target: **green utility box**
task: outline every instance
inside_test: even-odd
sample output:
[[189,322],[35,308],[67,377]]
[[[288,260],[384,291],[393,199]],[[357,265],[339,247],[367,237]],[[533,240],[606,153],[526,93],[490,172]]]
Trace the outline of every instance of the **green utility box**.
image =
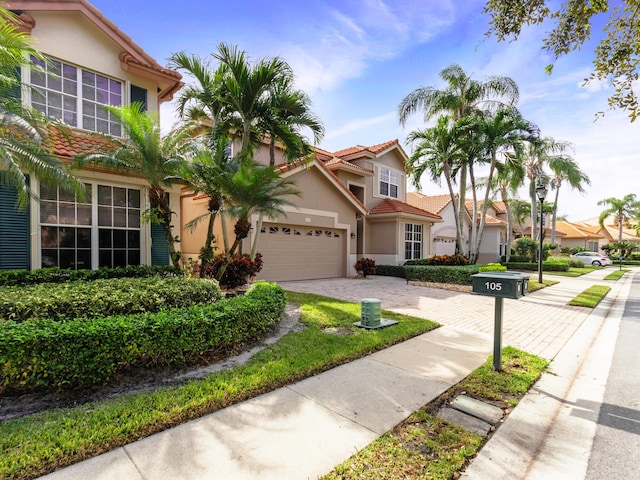
[[361,301],[361,322],[362,326],[371,327],[379,326],[381,318],[381,302],[379,299],[371,298],[366,298]]
[[477,294],[496,297],[517,299],[528,294],[528,284],[529,276],[515,272],[484,272],[472,275],[472,292]]

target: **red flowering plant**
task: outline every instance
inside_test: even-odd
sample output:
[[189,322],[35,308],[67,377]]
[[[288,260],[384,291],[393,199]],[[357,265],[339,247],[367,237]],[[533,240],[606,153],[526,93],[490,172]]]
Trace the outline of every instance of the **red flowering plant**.
[[217,255],[210,264],[206,266],[205,275],[206,278],[218,278],[221,269],[226,265],[219,282],[222,288],[234,289],[247,284],[249,280],[254,278],[261,271],[263,264],[262,256],[258,253],[253,261],[248,254],[228,256],[224,254]]
[[368,258],[361,258],[354,264],[354,268],[358,274],[366,278],[368,275],[372,275],[376,273],[376,269],[375,260]]

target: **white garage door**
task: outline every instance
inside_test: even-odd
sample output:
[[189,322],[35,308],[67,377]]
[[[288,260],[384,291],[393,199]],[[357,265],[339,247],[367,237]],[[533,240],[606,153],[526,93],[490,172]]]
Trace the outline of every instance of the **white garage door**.
[[345,273],[345,254],[346,236],[344,230],[331,229],[323,227],[304,227],[289,225],[264,223],[257,250],[263,255],[264,266],[257,278],[270,281],[299,280],[307,279],[343,277]]

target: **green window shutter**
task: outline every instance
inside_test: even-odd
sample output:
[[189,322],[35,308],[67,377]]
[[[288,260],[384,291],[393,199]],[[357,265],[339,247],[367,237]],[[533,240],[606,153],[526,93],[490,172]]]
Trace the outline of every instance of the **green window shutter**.
[[143,104],[143,110],[146,111],[148,110],[147,94],[147,90],[141,87],[136,86],[132,84],[130,88],[130,98],[131,104],[135,103],[135,102]]
[[5,74],[10,77],[13,77],[17,82],[10,85],[3,82],[0,86],[0,95],[5,98],[11,98],[20,101],[21,99],[21,68],[22,67],[18,66],[10,71],[3,69],[0,72],[0,74]]
[[30,235],[30,222],[29,209],[20,210],[16,208],[17,192],[14,188],[8,186],[0,185],[0,270],[21,269],[30,269],[30,247],[29,243]]
[[170,259],[168,247],[163,231],[163,226],[159,224],[151,224],[151,261],[152,265],[170,265]]

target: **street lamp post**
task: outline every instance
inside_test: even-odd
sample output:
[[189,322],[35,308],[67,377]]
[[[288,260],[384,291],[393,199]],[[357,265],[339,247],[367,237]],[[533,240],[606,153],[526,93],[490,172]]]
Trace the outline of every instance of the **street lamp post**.
[[543,279],[542,275],[543,265],[543,243],[544,221],[543,223],[544,216],[543,207],[545,198],[547,193],[547,189],[545,185],[539,185],[535,190],[537,198],[540,202],[540,240],[538,264],[538,283],[542,284]]

